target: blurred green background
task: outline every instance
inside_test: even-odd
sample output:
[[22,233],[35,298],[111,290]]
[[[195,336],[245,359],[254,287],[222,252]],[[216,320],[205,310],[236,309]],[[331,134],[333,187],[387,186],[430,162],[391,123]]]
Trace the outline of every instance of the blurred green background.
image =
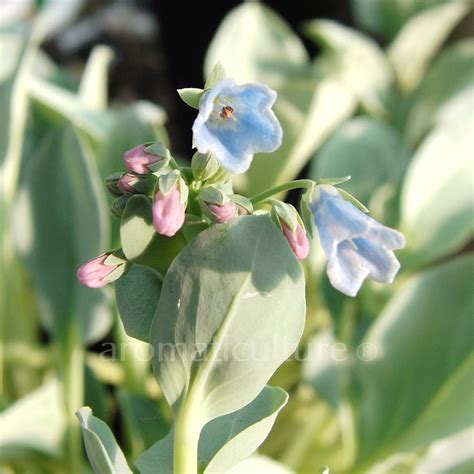
[[[130,460],[167,433],[172,419],[151,372],[146,344],[127,336],[117,316],[113,289],[89,290],[79,286],[74,271],[85,261],[118,243],[117,226],[109,215],[110,200],[103,185],[105,177],[123,168],[122,153],[142,142],[160,139],[185,161],[191,154],[191,125],[195,113],[178,100],[176,87],[201,87],[203,79],[218,60],[237,82],[266,82],[279,93],[275,109],[284,129],[284,144],[275,154],[257,156],[249,172],[235,180],[238,191],[250,195],[296,177],[353,176],[343,187],[369,207],[374,218],[399,229],[407,236],[407,247],[399,254],[403,267],[395,283],[388,287],[367,282],[355,300],[340,294],[330,286],[324,272],[325,261],[317,241],[306,263],[308,312],[305,332],[297,356],[280,367],[271,382],[288,390],[291,398],[259,452],[271,472],[318,473],[328,466],[333,473],[474,473],[473,274],[474,38],[472,2],[460,0],[344,0],[309,6],[299,2],[197,2],[190,5],[163,2],[2,0],[0,10],[0,474],[89,472],[74,411],[86,404],[111,427]],[[296,204],[298,195],[291,192],[287,200]]]

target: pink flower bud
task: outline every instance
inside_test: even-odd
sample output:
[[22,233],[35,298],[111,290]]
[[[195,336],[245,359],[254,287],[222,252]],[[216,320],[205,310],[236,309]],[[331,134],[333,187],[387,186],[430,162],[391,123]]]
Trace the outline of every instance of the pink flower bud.
[[214,221],[218,223],[224,223],[229,221],[235,218],[238,214],[238,206],[232,201],[230,201],[222,205],[211,203],[207,203],[207,206],[210,212],[211,216]]
[[134,175],[130,173],[124,173],[126,174],[122,175],[117,184],[117,187],[124,193],[135,193],[136,191],[133,186],[138,180],[138,178]]
[[88,261],[77,270],[77,277],[81,284],[90,288],[101,288],[110,282],[106,278],[120,265],[109,265],[105,264],[105,260],[109,257],[110,253],[105,253]]
[[287,239],[290,246],[293,252],[298,260],[304,260],[308,256],[310,247],[309,241],[307,237],[306,232],[303,226],[299,222],[295,231],[291,231],[291,230],[283,221],[282,223],[283,233]]
[[155,229],[159,234],[169,237],[174,236],[180,229],[183,226],[185,218],[185,205],[181,202],[179,190],[175,187],[164,196],[159,190],[155,196],[152,208],[153,222]]
[[140,145],[124,153],[124,159],[125,165],[127,169],[134,172],[138,174],[145,174],[150,172],[148,166],[162,159],[159,156],[145,152],[146,145]]

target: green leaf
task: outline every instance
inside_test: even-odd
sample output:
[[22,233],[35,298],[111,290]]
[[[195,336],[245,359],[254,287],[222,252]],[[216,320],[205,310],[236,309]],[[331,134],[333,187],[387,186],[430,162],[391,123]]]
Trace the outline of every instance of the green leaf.
[[327,329],[318,333],[310,339],[307,348],[307,356],[304,361],[303,366],[303,378],[308,381],[317,393],[328,401],[336,411],[342,402],[347,382],[348,358],[347,346],[339,341],[335,338],[332,330]]
[[[268,215],[240,217],[227,224],[213,226],[196,237],[174,261],[167,273],[156,315],[151,330],[151,342],[155,351],[153,362],[154,370],[164,395],[175,410],[186,410],[193,415],[191,422],[198,434],[203,425],[214,418],[239,409],[256,397],[275,370],[287,359],[296,348],[303,328],[305,311],[304,282],[301,270],[285,239]],[[191,372],[193,377],[189,388]]]
[[83,74],[81,80],[79,91],[80,100],[83,105],[93,110],[106,110],[108,99],[108,68],[113,58],[113,53],[112,49],[106,46],[100,45],[94,47],[89,57]]
[[[239,410],[210,421],[204,428],[199,443],[199,463],[204,466],[204,474],[212,474],[226,472],[233,466],[237,464],[254,452],[267,436],[279,412],[287,402],[288,396],[282,389],[266,386],[258,396],[250,404]],[[151,474],[155,472],[156,465],[160,465],[162,474],[173,474],[173,443],[174,429],[169,435],[155,444],[135,462],[141,474]]]
[[158,403],[149,399],[145,396],[128,391],[122,390],[118,396],[121,414],[123,418],[126,429],[126,433],[131,440],[132,452],[141,454],[153,445],[157,439],[163,438],[170,431],[170,425],[165,419]]
[[365,109],[375,116],[383,116],[387,114],[385,103],[389,97],[390,91],[393,81],[393,74],[391,66],[383,52],[373,40],[356,31],[329,20],[315,20],[307,23],[304,30],[306,35],[323,48],[323,52],[316,60],[316,66],[323,75],[337,80],[345,89],[353,94]]
[[354,16],[357,24],[370,31],[389,38],[393,38],[409,18],[426,9],[434,5],[451,2],[453,0],[352,0]]
[[209,75],[216,63],[220,62],[228,75],[240,83],[247,82],[257,82],[272,83],[279,76],[281,69],[301,65],[307,61],[307,54],[302,43],[286,22],[271,9],[259,2],[245,2],[228,13],[219,27],[208,49],[205,60],[205,77]]
[[149,334],[150,328],[160,296],[161,288],[161,278],[156,271],[151,268],[137,264],[132,264],[127,273],[115,283],[115,295],[120,316],[126,332],[129,336],[139,339],[145,342],[149,342]]
[[186,242],[181,232],[170,238],[161,235],[157,233],[153,226],[151,203],[148,197],[141,195],[136,195],[129,198],[121,219],[120,235],[123,251],[127,259],[133,262],[142,264],[153,268],[158,271],[161,275],[165,274],[169,266],[175,257],[185,246]]
[[182,89],[178,89],[177,91],[180,97],[186,104],[195,109],[199,109],[200,100],[204,92],[204,89],[194,88],[184,88]]
[[251,473],[266,474],[294,474],[294,472],[282,464],[268,457],[260,455],[254,455],[243,461],[233,468],[227,471],[226,474],[247,474]]
[[112,314],[103,290],[91,290],[80,285],[76,277],[77,267],[100,253],[108,246],[109,228],[104,192],[89,148],[69,126],[63,126],[49,130],[40,143],[33,147],[28,157],[27,169],[24,174],[14,211],[13,229],[16,248],[30,272],[34,286],[41,303],[40,309],[43,325],[60,340],[67,332],[69,323],[74,317],[79,320],[83,340],[87,342],[97,341],[107,333],[112,323]]
[[413,17],[403,28],[388,49],[388,58],[394,68],[401,89],[406,92],[415,88],[422,79],[430,62],[456,25],[467,13],[471,7],[467,1],[454,1],[428,9]]
[[48,110],[51,114],[51,118],[57,117],[60,122],[65,119],[69,121],[82,131],[97,140],[104,139],[111,124],[111,115],[107,112],[84,106],[79,96],[71,92],[41,78],[35,77],[30,77],[28,85],[31,98],[40,105]]
[[125,458],[110,429],[103,421],[93,416],[90,407],[82,407],[76,414],[81,425],[84,442],[89,460],[96,474],[133,474],[127,463]]
[[472,446],[472,442],[474,435],[474,430],[472,427],[468,429],[432,444],[422,458],[418,460],[414,467],[413,474],[423,474],[427,473],[444,474],[469,473],[474,471],[474,454]]
[[226,73],[224,68],[220,62],[219,62],[215,64],[215,65],[212,69],[205,83],[204,89],[209,89],[211,88],[226,77]]
[[[453,103],[460,99],[468,103],[474,91],[474,40],[466,39],[458,42],[446,49],[432,65],[420,85],[409,97],[401,114],[398,118],[398,122],[403,130],[407,141],[412,144],[417,144],[428,130],[439,122],[445,110]],[[466,106],[466,112],[472,114],[471,106]]]
[[[409,167],[402,191],[401,208],[401,228],[407,239],[407,262],[411,265],[420,265],[461,249],[470,239],[474,232],[474,224],[472,216],[472,210],[474,202],[472,164],[471,160],[474,150],[472,139],[472,130],[468,117],[458,117],[454,123],[436,128],[422,143]],[[449,163],[445,160],[449,157]]]
[[[289,396],[284,390],[267,386],[262,391],[249,405],[238,411],[214,420],[204,428],[200,442],[200,460],[209,460],[204,472],[206,474],[217,474],[224,472],[249,456],[257,449],[267,436],[271,429],[279,412],[287,402]],[[226,440],[225,445],[221,443]]]
[[90,364],[86,361],[84,368],[85,383],[84,384],[84,402],[101,418],[107,420],[110,416],[108,404],[108,393],[105,384],[100,380],[99,380]]
[[[474,258],[471,254],[434,268],[407,281],[394,296],[369,331],[363,342],[366,349],[351,360],[353,368],[350,397],[355,415],[355,423],[359,447],[356,465],[351,469],[358,472],[375,460],[387,458],[391,454],[420,448],[435,440],[448,436],[471,425],[474,421],[474,407],[471,390],[474,373],[474,357],[472,345],[472,315],[474,310],[472,294],[472,283],[474,275]],[[370,359],[363,361],[360,354],[371,354]]]
[[310,178],[317,180],[329,176],[342,176],[347,173],[352,179],[344,184],[344,189],[355,196],[363,202],[368,202],[379,186],[388,185],[395,188],[399,185],[410,157],[410,150],[402,141],[398,132],[389,125],[375,119],[364,117],[357,117],[346,122],[336,131],[330,137],[316,155],[310,171]]
[[256,154],[250,169],[246,174],[236,176],[235,181],[239,188],[249,195],[253,195],[265,189],[295,178],[300,172],[316,150],[339,124],[352,114],[356,105],[354,97],[336,82],[330,79],[325,79],[318,81],[311,79],[298,79],[294,78],[280,88],[278,99],[274,107],[275,111],[284,131],[283,145],[275,152],[270,154]]
[[62,444],[65,428],[65,423],[61,390],[57,381],[52,380],[25,397],[20,399],[0,414],[0,460],[2,464],[11,460],[25,458],[33,451],[52,456],[61,456]]
[[27,48],[27,35],[25,30],[20,28],[10,28],[12,29],[0,32],[0,48],[2,52],[2,60],[0,64],[0,115],[2,118],[3,125],[0,129],[0,163],[4,160],[9,146],[14,147],[19,145],[15,143],[11,144],[11,138],[21,136],[21,130],[19,134],[14,132],[18,128],[17,121],[10,119],[21,112],[18,108],[22,102],[22,93],[24,80],[19,86],[17,82],[19,78],[18,73]]

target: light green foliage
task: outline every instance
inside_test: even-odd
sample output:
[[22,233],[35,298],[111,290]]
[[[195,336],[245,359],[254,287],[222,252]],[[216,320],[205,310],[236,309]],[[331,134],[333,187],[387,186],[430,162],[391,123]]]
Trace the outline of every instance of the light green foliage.
[[402,29],[388,49],[388,57],[394,68],[401,89],[408,92],[417,86],[422,79],[427,67],[431,60],[457,23],[462,19],[471,8],[468,1],[454,1],[427,10],[413,17]]
[[357,425],[359,433],[359,462],[366,463],[369,457],[389,452],[413,449],[453,433],[470,425],[474,420],[473,415],[474,411],[469,389],[474,373],[471,332],[473,307],[471,282],[474,275],[474,258],[462,257],[456,260],[427,272],[407,282],[390,302],[364,340],[366,344],[372,345],[378,352],[377,357],[369,362],[357,361],[355,386],[353,395],[357,409]]
[[381,34],[389,38],[393,38],[410,18],[417,13],[436,5],[450,2],[452,3],[458,0],[352,0],[352,4],[355,17],[358,24],[374,33]]
[[425,263],[455,251],[467,243],[474,232],[473,212],[474,198],[474,177],[472,171],[472,157],[474,153],[474,144],[472,138],[472,127],[468,117],[458,116],[455,122],[437,127],[427,136],[420,146],[408,170],[403,189],[401,204],[401,226],[407,237],[407,251],[412,265]]
[[352,178],[343,185],[344,189],[353,194],[364,203],[368,205],[371,196],[380,186],[388,186],[394,189],[399,185],[410,157],[410,152],[408,148],[402,141],[398,132],[389,125],[375,119],[364,117],[358,117],[348,121],[335,132],[331,136],[320,150],[314,160],[310,175],[314,179],[327,176],[340,176],[346,173]]
[[[471,282],[474,275],[474,258],[462,256],[456,260],[428,271],[407,281],[394,296],[360,344],[357,353],[345,353],[338,363],[332,356],[326,364],[323,358],[311,359],[306,363],[306,375],[317,391],[328,399],[340,413],[349,402],[354,418],[354,434],[357,440],[357,454],[354,462],[359,470],[396,452],[415,449],[467,427],[474,421],[472,400],[469,389],[474,371],[471,335],[473,304],[471,292]],[[326,347],[331,348],[331,339],[325,339]]]
[[35,453],[57,457],[61,456],[62,438],[65,428],[65,420],[61,405],[61,386],[57,381],[52,380],[12,405],[0,414],[0,463],[22,459]]
[[81,424],[86,449],[89,460],[96,474],[133,474],[128,466],[124,456],[113,435],[109,427],[101,420],[93,416],[90,407],[83,407],[76,414]]
[[401,115],[398,120],[408,143],[417,145],[429,128],[443,120],[444,114],[448,113],[451,107],[458,107],[463,103],[467,121],[472,119],[472,107],[469,105],[474,91],[474,39],[463,39],[444,50],[428,70],[424,78],[417,89],[406,99]]
[[261,3],[257,2],[245,2],[230,12],[226,17],[214,36],[205,58],[205,75],[208,76],[215,64],[220,61],[228,76],[234,78],[238,83],[251,82],[264,82],[271,83],[279,78],[281,69],[289,68],[301,65],[307,60],[307,54],[302,43],[286,23],[273,11]]
[[64,337],[68,330],[69,322],[75,318],[79,321],[83,339],[88,342],[98,341],[110,328],[113,318],[102,291],[91,292],[80,285],[76,277],[76,269],[84,262],[100,253],[108,243],[109,227],[103,192],[90,150],[70,126],[66,125],[49,131],[36,146],[33,154],[29,156],[28,168],[23,176],[14,214],[14,227],[15,245],[30,272],[41,302],[43,323],[55,337]]
[[346,90],[351,92],[360,104],[371,114],[384,117],[387,113],[385,103],[389,97],[390,87],[393,81],[393,73],[389,63],[383,52],[373,40],[356,31],[329,20],[315,20],[305,24],[305,34],[323,47],[323,54],[317,57],[315,64],[317,69],[323,76],[327,76],[341,84]]

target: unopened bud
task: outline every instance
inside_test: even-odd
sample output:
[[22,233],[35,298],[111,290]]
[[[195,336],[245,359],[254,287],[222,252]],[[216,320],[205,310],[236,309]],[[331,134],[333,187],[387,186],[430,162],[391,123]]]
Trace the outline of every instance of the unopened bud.
[[154,154],[148,153],[145,151],[146,145],[139,145],[132,149],[127,151],[124,155],[124,159],[125,165],[127,169],[134,172],[138,174],[145,174],[150,172],[149,166],[161,160],[162,158]]
[[[109,252],[98,256],[90,260],[81,266],[77,271],[77,278],[81,284],[90,288],[100,288],[111,282],[116,280],[122,276],[125,270],[127,262],[125,259],[120,257],[118,252]],[[120,250],[120,255],[123,255]]]
[[204,181],[210,178],[215,175],[219,168],[219,164],[213,156],[209,154],[203,154],[196,152],[193,157],[191,163],[192,172],[195,180]]
[[122,175],[117,184],[117,187],[124,193],[128,193],[132,194],[136,192],[135,188],[132,186],[138,182],[138,176],[132,173],[126,173]]
[[304,260],[308,256],[310,247],[309,241],[304,228],[299,221],[294,232],[282,221],[282,229],[285,236],[294,254],[298,260]]
[[223,204],[205,203],[209,212],[206,213],[213,221],[219,223],[223,223],[228,222],[238,216],[238,206],[233,201],[229,201]]
[[152,206],[153,222],[154,227],[157,233],[168,237],[172,237],[180,230],[184,223],[185,217],[185,203],[182,202],[180,192],[177,187],[173,187],[168,193],[164,194],[160,191],[155,194],[154,201]]

